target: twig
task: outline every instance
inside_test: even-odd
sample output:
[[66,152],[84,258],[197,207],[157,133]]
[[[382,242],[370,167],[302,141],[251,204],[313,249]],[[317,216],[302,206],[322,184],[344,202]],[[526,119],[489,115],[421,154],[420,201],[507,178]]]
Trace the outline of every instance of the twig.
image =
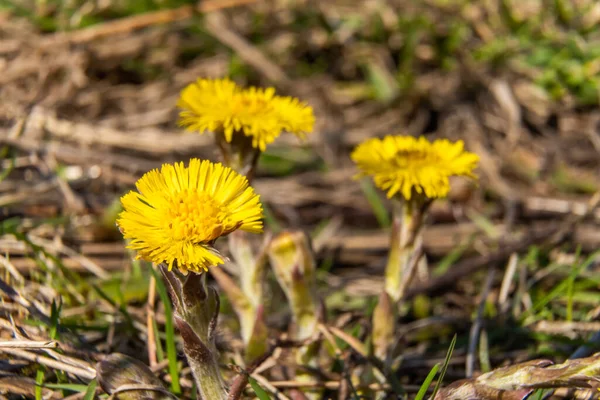
[[255,370],[272,355],[275,350],[279,345],[276,342],[274,345],[270,346],[264,354],[252,362],[245,370],[241,370],[237,377],[234,380],[230,387],[228,398],[228,400],[236,400],[240,398],[245,388],[248,383],[248,379],[250,375]]
[[[316,388],[334,389],[339,389],[340,385],[339,381],[311,382],[303,382],[291,380],[285,381],[271,381],[269,384],[276,388],[303,388],[307,389]],[[372,383],[374,384],[356,386],[356,389],[368,389],[378,391],[383,391],[390,390],[390,386],[385,384]]]
[[78,368],[62,362],[55,360],[33,353],[18,349],[8,348],[1,348],[0,352],[13,355],[17,357],[21,358],[56,369],[64,371],[85,379],[91,380],[96,377],[96,371],[92,368]]
[[588,356],[592,354],[597,349],[600,344],[600,331],[598,331],[583,345],[578,348],[571,356],[570,359],[583,358]]
[[482,323],[482,318],[488,295],[491,289],[495,274],[495,270],[490,268],[484,287],[482,291],[479,305],[475,319],[470,329],[468,350],[466,358],[466,377],[470,378],[473,374],[475,359],[475,353],[479,340],[479,335]]
[[[582,201],[578,201],[549,197],[529,196],[523,200],[523,213],[527,216],[551,215],[558,214],[570,214],[582,216],[589,212],[589,203]],[[593,217],[596,221],[600,221],[600,211],[597,210],[592,213]]]
[[339,338],[343,340],[353,349],[360,355],[365,358],[368,358],[368,354],[367,350],[363,344],[359,340],[343,331],[333,326],[328,326],[321,324],[320,325],[323,329],[329,331]]
[[271,344],[265,353],[253,361],[249,366],[244,369],[237,367],[236,368],[239,372],[238,376],[234,378],[233,382],[230,387],[228,399],[233,400],[239,399],[248,382],[248,377],[258,369],[266,360],[270,358],[277,349],[285,347],[299,347],[305,345],[308,341],[298,341],[277,339],[274,343]]
[[25,280],[18,270],[8,259],[1,255],[0,256],[0,265],[4,266],[6,269],[10,274],[17,282],[21,284],[25,282]]
[[[393,382],[393,378],[390,374],[389,368],[385,364],[382,360],[375,356],[367,354],[367,350],[363,344],[355,338],[336,327],[323,325],[324,329],[330,330],[334,335],[343,340],[349,345],[351,349],[368,361],[371,365],[375,367],[388,382]],[[335,383],[339,386],[339,381]]]
[[541,242],[549,238],[560,230],[560,226],[555,226],[554,229],[549,229],[542,233],[532,233],[525,238],[515,243],[506,244],[501,246],[499,251],[491,254],[473,257],[457,263],[450,271],[440,277],[434,278],[422,285],[407,291],[405,298],[409,299],[419,294],[426,293],[430,293],[455,284],[463,277],[470,275],[487,266],[496,265],[505,260],[512,254],[521,252],[525,250],[533,244]]
[[147,315],[146,319],[147,329],[147,348],[148,352],[149,364],[150,368],[155,367],[157,363],[156,346],[156,339],[154,330],[155,312],[154,308],[155,306],[156,286],[156,282],[153,274],[150,278],[147,303],[146,310]]
[[[79,392],[81,393],[76,393],[72,395],[66,397],[65,396],[63,400],[81,400],[85,398],[86,394],[86,392]],[[102,388],[98,387],[96,389],[96,394],[99,394]],[[98,397],[93,397],[96,398]]]
[[510,257],[508,263],[503,279],[500,290],[498,298],[498,304],[501,310],[504,312],[508,309],[509,305],[507,302],[508,296],[512,281],[516,271],[518,264],[518,255],[514,252]]
[[241,36],[228,27],[223,16],[218,13],[214,13],[206,18],[206,27],[209,32],[222,43],[231,48],[246,62],[271,81],[282,87],[290,88],[292,82],[281,68],[266,57],[262,52]]
[[100,267],[100,266],[81,254],[61,243],[58,243],[30,235],[29,240],[36,245],[61,253],[77,261],[87,270],[101,279],[107,279],[111,276]]
[[50,348],[42,348],[41,350],[43,351],[51,357],[56,360],[70,365],[74,367],[85,369],[94,368],[85,361],[63,354],[61,354]]
[[337,344],[335,339],[331,332],[322,324],[319,324],[318,328],[321,333],[322,333],[324,337],[334,350],[336,356],[341,357],[342,353],[342,351]]
[[127,385],[122,385],[115,389],[112,393],[109,399],[118,398],[114,396],[120,393],[131,391],[149,391],[158,392],[169,397],[170,398],[178,400],[178,398],[174,395],[162,387],[158,386],[143,384],[125,384]]
[[13,340],[11,341],[0,341],[0,350],[8,348],[32,349],[49,348],[58,348],[58,343],[54,341],[42,341],[20,340]]
[[188,5],[169,10],[161,10],[128,17],[82,29],[68,33],[56,33],[45,38],[41,42],[41,46],[53,46],[63,43],[81,44],[102,38],[108,36],[126,33],[153,25],[176,22],[190,18],[197,12],[202,13],[206,13],[222,9],[253,3],[257,0],[206,0],[201,2],[198,6]]
[[286,396],[276,387],[272,385],[270,381],[261,375],[256,373],[251,376],[258,382],[266,389],[268,390],[275,395],[277,399],[284,400],[291,400],[290,398]]

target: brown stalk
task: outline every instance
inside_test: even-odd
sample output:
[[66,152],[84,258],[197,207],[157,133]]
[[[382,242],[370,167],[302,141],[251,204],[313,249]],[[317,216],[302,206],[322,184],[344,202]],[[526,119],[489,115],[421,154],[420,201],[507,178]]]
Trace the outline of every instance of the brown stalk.
[[70,33],[57,33],[43,39],[42,46],[54,46],[61,43],[81,44],[102,38],[108,36],[128,33],[132,31],[153,25],[176,22],[190,18],[196,13],[207,13],[226,8],[255,3],[258,0],[206,0],[200,2],[197,6],[189,5],[183,6],[176,9],[155,11],[129,17],[78,30]]

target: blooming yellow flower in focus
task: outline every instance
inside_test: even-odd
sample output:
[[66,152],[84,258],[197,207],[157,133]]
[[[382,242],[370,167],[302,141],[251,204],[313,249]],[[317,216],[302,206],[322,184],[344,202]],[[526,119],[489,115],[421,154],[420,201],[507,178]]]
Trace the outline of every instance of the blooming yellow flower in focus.
[[428,198],[436,198],[445,197],[450,189],[449,176],[464,176],[476,179],[472,171],[478,165],[479,157],[475,154],[464,150],[464,145],[462,141],[452,142],[446,139],[440,139],[430,142],[424,137],[416,138],[409,136],[394,136],[390,135],[382,139],[376,138],[370,139],[357,146],[350,156],[360,169],[360,176],[372,176],[376,186],[387,192],[388,199],[399,192],[405,199],[410,200],[414,193],[423,194]]
[[138,258],[157,263],[165,263],[171,269],[174,265],[184,273],[191,271],[199,273],[211,266],[224,263],[223,257],[212,247],[218,237],[226,235],[238,229],[259,234],[262,230],[262,208],[258,196],[248,182],[246,178],[229,168],[205,160],[191,159],[187,168],[182,162],[173,165],[164,164],[160,170],[156,169],[145,174],[136,182],[137,192],[132,190],[120,199],[125,210],[119,215],[117,223],[126,239],[130,239],[128,248],[135,250]]
[[308,133],[312,131],[315,119],[312,108],[308,105],[295,98],[277,96],[273,88],[262,89],[253,87],[242,89],[229,79],[199,79],[183,89],[177,105],[181,108],[179,124],[188,130],[202,133],[206,131],[222,131],[227,142],[231,143],[235,135],[242,134],[252,138],[252,146],[264,151],[267,145],[272,142],[284,131],[291,132],[302,138]]

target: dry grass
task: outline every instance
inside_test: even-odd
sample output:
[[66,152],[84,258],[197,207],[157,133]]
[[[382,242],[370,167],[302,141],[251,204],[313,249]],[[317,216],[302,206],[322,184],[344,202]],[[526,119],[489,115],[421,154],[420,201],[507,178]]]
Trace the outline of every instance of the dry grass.
[[[98,361],[115,352],[141,356],[148,365],[148,338],[159,336],[149,354],[160,355],[150,367],[173,390],[165,345],[175,339],[164,332],[168,315],[158,300],[147,307],[150,274],[145,266],[132,263],[114,223],[119,197],[142,173],[163,163],[195,157],[217,158],[210,136],[183,134],[176,124],[178,90],[199,76],[231,76],[241,83],[276,86],[280,91],[302,97],[316,109],[318,125],[306,144],[282,137],[262,158],[255,184],[268,209],[268,229],[297,228],[311,232],[320,266],[318,282],[330,314],[322,335],[338,345],[338,369],[318,371],[329,398],[352,398],[346,373],[368,362],[356,348],[334,338],[348,334],[364,346],[374,295],[379,294],[387,244],[386,203],[368,184],[355,181],[348,153],[363,138],[397,132],[464,140],[482,159],[478,187],[457,182],[448,200],[436,203],[424,235],[431,272],[413,285],[405,306],[397,342],[403,357],[394,374],[412,398],[434,364],[442,361],[454,333],[459,338],[444,381],[449,382],[496,367],[541,357],[563,362],[598,331],[598,259],[600,211],[596,209],[600,185],[599,34],[596,28],[600,11],[595,1],[556,1],[551,9],[540,11],[542,1],[411,1],[379,2],[205,2],[198,6],[172,1],[165,10],[148,1],[142,10],[125,1],[27,2],[0,15],[0,153],[3,173],[0,183],[0,267],[2,271],[0,398],[82,398]],[[285,374],[289,344],[279,341],[271,356],[253,372],[261,387],[284,398],[302,385]],[[239,363],[240,344],[230,306],[224,302],[221,332],[225,363]],[[289,313],[277,305],[283,295],[272,281],[270,324],[275,338],[287,328]],[[176,368],[183,398],[189,398],[193,381],[182,357]],[[148,332],[147,312],[153,312],[156,331]],[[598,342],[582,353],[598,351]],[[35,383],[58,384],[41,389]]]

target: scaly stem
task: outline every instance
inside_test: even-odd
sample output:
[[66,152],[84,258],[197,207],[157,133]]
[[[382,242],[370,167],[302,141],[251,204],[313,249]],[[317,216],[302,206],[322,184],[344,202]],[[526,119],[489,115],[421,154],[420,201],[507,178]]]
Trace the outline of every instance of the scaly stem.
[[390,241],[389,256],[385,273],[385,290],[380,296],[373,315],[373,340],[375,355],[379,358],[386,361],[386,365],[390,365],[392,358],[391,353],[397,325],[397,304],[403,297],[407,287],[411,282],[415,274],[419,261],[423,255],[421,235],[425,213],[431,201],[422,196],[414,195],[410,201],[394,199],[393,204],[393,222]]
[[224,133],[217,131],[215,134],[215,141],[221,152],[223,160],[223,164],[231,168],[242,175],[246,176],[250,182],[253,178],[258,159],[261,153],[259,149],[252,147],[252,138],[238,132],[233,132],[233,138],[231,142],[226,141]]
[[[319,302],[316,290],[315,262],[310,245],[309,240],[303,232],[283,232],[270,243],[269,256],[275,275],[287,298],[291,309],[294,323],[294,328],[291,335],[293,339],[300,341],[308,340],[316,335],[318,330],[319,314]],[[315,341],[296,349],[296,361],[299,366],[318,368],[319,343]],[[309,374],[299,371],[295,378],[300,382],[309,382],[314,383],[314,377]],[[320,398],[320,392],[312,391],[305,395],[310,399]]]
[[245,359],[249,362],[263,354],[267,349],[267,329],[264,320],[264,304],[263,291],[266,256],[264,251],[255,256],[250,242],[247,237],[246,232],[236,231],[229,235],[229,248],[236,265],[238,267],[240,288],[236,290],[231,286],[236,286],[232,281],[229,285],[228,292],[231,292],[230,299],[240,321],[242,338],[245,345]]
[[[237,231],[229,235],[229,248],[239,272],[239,285],[223,274],[213,274],[221,286],[226,292],[239,319],[241,327],[241,334],[245,347],[245,359],[249,362],[261,356],[267,349],[267,329],[264,320],[263,282],[264,276],[265,256],[255,256],[251,245],[243,231]],[[223,163],[240,174],[246,176],[249,182],[252,180],[261,151],[252,145],[252,138],[239,132],[234,132],[231,141],[227,141],[223,130],[215,131],[215,141],[221,151]]]
[[206,285],[206,274],[199,275],[191,273],[184,277],[175,270],[170,271],[162,264],[161,272],[171,295],[172,301],[175,309],[174,320],[183,340],[183,349],[195,379],[200,397],[204,400],[227,400],[228,394],[218,364],[218,353],[215,343],[215,333],[219,311],[220,300],[216,291]]
[[391,233],[389,255],[385,275],[385,290],[388,294],[393,302],[397,303],[403,296],[406,288],[412,279],[420,258],[422,257],[421,238],[423,219],[430,202],[419,197],[415,197],[409,201],[405,201],[395,200],[394,203],[392,232]]
[[183,348],[191,370],[196,382],[200,398],[204,400],[224,400],[228,398],[228,394],[222,378],[218,363],[216,358],[217,352],[214,343],[204,343],[194,331],[188,323],[176,316],[175,321],[183,339],[184,344]]

